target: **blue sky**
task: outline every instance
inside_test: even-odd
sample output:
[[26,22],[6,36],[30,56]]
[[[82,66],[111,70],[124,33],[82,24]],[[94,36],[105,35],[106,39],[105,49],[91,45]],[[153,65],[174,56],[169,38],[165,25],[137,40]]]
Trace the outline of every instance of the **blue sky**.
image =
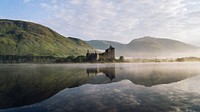
[[0,0],[0,19],[17,19],[35,22],[47,26],[61,34],[65,36],[71,36],[86,40],[98,39],[101,40],[111,40],[120,42],[127,43],[136,38],[147,36],[151,36],[161,38],[166,38],[179,40],[184,42],[191,43],[196,45],[200,45],[200,6],[200,0]]

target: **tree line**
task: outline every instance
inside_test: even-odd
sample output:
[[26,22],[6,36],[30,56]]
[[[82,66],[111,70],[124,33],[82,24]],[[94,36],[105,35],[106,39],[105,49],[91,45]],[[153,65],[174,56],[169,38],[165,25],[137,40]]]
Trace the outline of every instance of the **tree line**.
[[0,63],[67,63],[82,62],[86,62],[86,57],[84,56],[74,56],[62,57],[46,56],[40,56],[24,55],[0,55]]
[[[87,57],[83,55],[77,56],[60,57],[48,56],[42,56],[26,55],[0,55],[0,63],[77,63],[90,62],[85,58]],[[122,55],[118,60],[114,60],[115,63],[116,62],[121,62],[125,59],[124,58]],[[113,62],[113,61],[105,61],[107,60],[103,61],[103,62]],[[98,61],[101,62],[102,62],[102,61]]]

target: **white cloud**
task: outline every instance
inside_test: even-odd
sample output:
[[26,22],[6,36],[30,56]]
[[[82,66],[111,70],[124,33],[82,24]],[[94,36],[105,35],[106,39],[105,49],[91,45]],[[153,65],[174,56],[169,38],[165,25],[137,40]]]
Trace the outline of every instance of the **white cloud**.
[[200,14],[200,8],[195,4],[200,4],[200,2],[196,0],[132,0],[111,0],[113,1],[105,0],[73,0],[69,1],[63,0],[53,0],[49,2],[40,3],[40,6],[47,10],[51,13],[47,20],[43,21],[43,24],[47,25],[54,29],[60,33],[66,36],[73,36],[78,37],[84,39],[96,39],[113,40],[126,43],[132,40],[132,39],[148,35],[158,37],[165,37],[179,40],[191,43],[197,41],[200,34],[200,24],[199,20]]
[[40,3],[40,5],[41,7],[49,10],[50,8],[51,10],[51,5],[50,7],[47,3]]

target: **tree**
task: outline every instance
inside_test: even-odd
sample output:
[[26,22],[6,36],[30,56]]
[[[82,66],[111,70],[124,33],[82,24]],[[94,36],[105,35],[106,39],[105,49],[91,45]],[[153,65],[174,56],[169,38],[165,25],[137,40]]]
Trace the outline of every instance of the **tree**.
[[86,61],[86,57],[84,56],[77,56],[75,60],[77,62],[85,62]]
[[120,56],[119,59],[120,62],[124,62],[124,56]]

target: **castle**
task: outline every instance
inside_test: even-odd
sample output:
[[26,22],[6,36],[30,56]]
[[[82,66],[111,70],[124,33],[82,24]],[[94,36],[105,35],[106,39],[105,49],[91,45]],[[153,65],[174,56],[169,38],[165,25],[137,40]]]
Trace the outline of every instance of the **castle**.
[[109,48],[104,51],[106,52],[100,53],[96,53],[98,52],[93,53],[89,53],[89,50],[87,51],[86,58],[87,61],[111,61],[115,60],[115,48],[113,48],[110,44],[110,47]]
[[87,68],[86,71],[89,77],[90,74],[94,74],[97,75],[98,73],[102,73],[106,75],[106,77],[107,77],[112,81],[115,77],[115,67],[98,67],[94,68]]

